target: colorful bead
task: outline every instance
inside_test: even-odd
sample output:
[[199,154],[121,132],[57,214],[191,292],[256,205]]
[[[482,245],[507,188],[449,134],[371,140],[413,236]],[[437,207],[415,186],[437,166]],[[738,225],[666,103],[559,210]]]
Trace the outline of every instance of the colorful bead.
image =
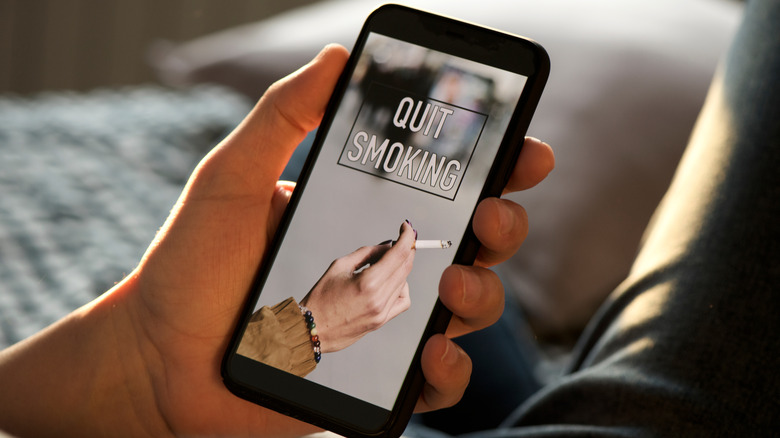
[[318,333],[312,312],[300,304],[299,307],[303,315],[306,326],[309,331],[312,347],[314,354],[314,359],[316,363],[319,363],[321,359],[321,344],[318,335]]

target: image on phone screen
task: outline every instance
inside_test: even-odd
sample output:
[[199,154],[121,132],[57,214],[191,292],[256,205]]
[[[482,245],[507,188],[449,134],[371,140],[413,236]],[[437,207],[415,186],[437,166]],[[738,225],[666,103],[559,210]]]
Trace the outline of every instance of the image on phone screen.
[[[303,378],[387,410],[392,410],[438,296],[438,283],[444,269],[452,263],[526,82],[527,77],[376,33],[369,33],[331,124],[321,128],[322,145],[306,179],[294,211],[276,254],[266,262],[271,264],[254,310],[254,316],[291,298],[299,303],[319,281],[334,261],[363,247],[398,239],[400,225],[409,220],[418,234],[417,239],[450,242],[450,248],[416,248],[412,269],[406,278],[411,306],[403,313],[339,351],[324,353],[314,368],[299,374]],[[265,360],[258,343],[248,342],[249,327],[238,345],[238,354],[259,361]]]

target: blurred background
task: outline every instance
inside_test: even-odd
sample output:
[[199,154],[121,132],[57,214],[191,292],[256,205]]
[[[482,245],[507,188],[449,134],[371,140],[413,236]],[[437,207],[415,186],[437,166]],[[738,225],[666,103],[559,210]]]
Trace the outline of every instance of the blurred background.
[[67,89],[74,90],[87,90],[98,87],[127,85],[155,81],[155,76],[149,64],[150,50],[157,45],[167,42],[182,42],[233,26],[257,21],[296,7],[312,3],[317,0],[260,1],[256,0],[66,0],[0,0],[0,91],[27,94],[43,90]]
[[[197,162],[239,122],[270,83],[304,64],[326,44],[334,41],[350,47],[365,18],[380,0],[0,0],[0,348],[22,340],[102,293],[131,272],[168,213]],[[554,145],[557,168],[538,188],[509,196],[527,208],[532,228],[524,245],[510,261],[496,268],[505,285],[509,307],[521,327],[490,336],[517,339],[517,344],[542,346],[530,366],[541,382],[556,379],[570,349],[594,312],[628,273],[645,227],[673,175],[719,61],[735,32],[743,5],[735,0],[398,0],[403,3],[536,39],[548,50],[552,63],[550,78],[528,133]],[[472,387],[494,396],[513,389],[503,381],[474,374]],[[298,161],[307,153],[304,146],[293,157]],[[492,361],[510,369],[510,362]]]

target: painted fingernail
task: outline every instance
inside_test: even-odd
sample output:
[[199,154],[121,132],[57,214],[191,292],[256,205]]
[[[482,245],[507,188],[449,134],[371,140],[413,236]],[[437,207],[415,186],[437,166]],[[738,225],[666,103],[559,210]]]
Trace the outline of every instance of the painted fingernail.
[[406,223],[412,228],[414,232],[415,240],[417,240],[418,233],[416,229],[414,227],[410,221],[411,220],[405,219],[405,223]]

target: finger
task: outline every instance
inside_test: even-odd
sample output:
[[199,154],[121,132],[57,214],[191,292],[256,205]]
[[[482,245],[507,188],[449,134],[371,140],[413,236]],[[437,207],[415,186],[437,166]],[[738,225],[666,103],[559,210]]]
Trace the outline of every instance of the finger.
[[301,142],[306,134],[318,126],[337,80],[342,71],[348,55],[345,48],[330,44],[324,48],[311,62],[297,71],[271,86],[236,132],[237,136],[249,139],[242,144],[253,146],[245,148],[248,156],[255,159],[249,160],[262,165],[256,173],[261,173],[265,170],[278,177],[286,163],[286,159],[280,163],[274,163],[278,172],[270,172],[275,169],[264,169],[268,162],[268,157],[279,151],[291,154],[295,146]]
[[[365,290],[373,291],[385,310],[383,324],[407,310],[411,304],[407,279],[412,269],[415,251],[411,249],[414,233],[408,222],[403,222],[401,229],[401,235],[398,241],[378,262],[371,266],[362,273],[364,276],[361,280]],[[402,263],[397,266],[396,261]],[[390,251],[394,252],[390,255]]]
[[389,302],[387,314],[385,316],[385,322],[389,321],[409,309],[411,305],[408,283],[404,282],[398,289],[396,289]]
[[257,193],[273,187],[296,146],[301,142],[307,133],[317,127],[348,56],[347,50],[335,44],[326,47],[308,64],[270,87],[243,121],[221,144],[210,153],[209,158],[199,170],[212,178],[200,178],[208,181],[216,178],[221,184],[216,184],[211,180],[204,187],[216,187],[225,190],[225,185],[239,194]]
[[476,266],[488,267],[505,261],[518,250],[528,233],[528,218],[525,210],[519,205],[511,201],[495,198],[487,198],[478,204],[472,223],[475,234],[482,244],[475,261]]
[[471,361],[467,354],[453,342],[441,335],[435,335],[428,340],[422,352],[421,365],[426,382],[415,407],[415,412],[422,412],[439,409],[451,406],[458,402],[462,396],[469,382],[472,368]]
[[415,241],[417,237],[417,232],[412,226],[411,221],[405,220],[402,224],[399,230],[399,238],[396,243],[396,245],[401,244],[410,248],[412,248]]
[[269,217],[268,232],[269,240],[275,233],[281,220],[281,218],[288,204],[296,183],[288,181],[278,181],[272,197],[271,208],[271,212]]
[[517,162],[503,193],[509,193],[530,188],[542,181],[553,169],[555,165],[555,158],[552,148],[547,144],[533,137],[526,137]]
[[371,276],[374,281],[386,282],[392,285],[399,285],[406,281],[406,278],[411,270],[414,253],[412,249],[412,245],[414,241],[414,230],[408,222],[404,222],[401,226],[401,231],[397,242],[377,261],[366,271],[364,275]]
[[391,250],[393,252],[388,259],[390,263],[381,267],[385,272],[386,280],[389,285],[394,285],[399,288],[406,285],[408,276],[411,272],[416,251],[412,249],[415,239],[416,233],[409,222],[404,222],[401,227],[401,231],[398,240]]
[[451,265],[443,272],[439,286],[439,295],[442,302],[453,314],[446,333],[448,337],[457,337],[490,326],[498,320],[503,312],[504,306],[504,295],[503,286],[497,275],[491,270],[479,267],[455,265]]
[[372,265],[378,262],[381,258],[392,246],[389,242],[384,243],[384,242],[374,246],[374,250],[371,255],[365,262]]
[[333,267],[340,272],[351,274],[361,268],[382,256],[388,249],[385,245],[375,245],[373,246],[369,246],[361,247],[351,253],[344,256],[334,261]]

